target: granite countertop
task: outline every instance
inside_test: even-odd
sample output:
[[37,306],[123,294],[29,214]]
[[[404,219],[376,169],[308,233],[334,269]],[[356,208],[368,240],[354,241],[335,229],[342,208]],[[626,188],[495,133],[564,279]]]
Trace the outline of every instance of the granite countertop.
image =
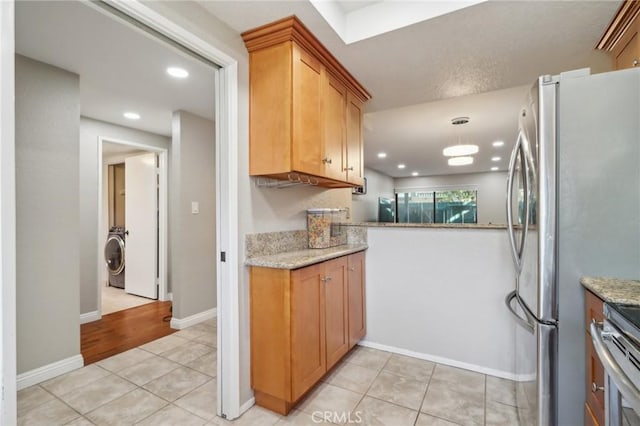
[[636,305],[640,306],[640,280],[628,280],[612,278],[590,277],[583,277],[580,281],[582,285],[606,302],[632,305]]
[[245,265],[283,269],[295,269],[321,262],[346,255],[362,251],[368,248],[368,244],[348,244],[324,249],[307,249],[280,253],[271,255],[251,257],[245,260]]
[[432,223],[401,223],[379,222],[362,222],[360,223],[346,223],[343,225],[350,226],[377,227],[402,228],[428,228],[451,229],[507,229],[507,224],[454,224]]

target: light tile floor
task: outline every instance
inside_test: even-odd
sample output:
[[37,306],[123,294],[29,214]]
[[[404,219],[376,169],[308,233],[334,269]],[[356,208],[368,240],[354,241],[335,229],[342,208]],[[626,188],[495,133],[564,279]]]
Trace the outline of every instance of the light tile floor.
[[155,302],[155,300],[137,296],[127,293],[122,289],[104,285],[103,284],[101,292],[101,314],[104,315],[118,311],[146,304]]
[[216,321],[210,320],[107,359],[18,392],[18,424],[42,426],[66,425],[81,426],[88,425],[207,426],[232,424],[241,426],[343,424],[399,426],[446,426],[465,425],[509,426],[517,424],[514,383],[510,381],[413,358],[357,346],[288,416],[283,417],[255,405],[236,421],[229,422],[215,416],[216,396]]

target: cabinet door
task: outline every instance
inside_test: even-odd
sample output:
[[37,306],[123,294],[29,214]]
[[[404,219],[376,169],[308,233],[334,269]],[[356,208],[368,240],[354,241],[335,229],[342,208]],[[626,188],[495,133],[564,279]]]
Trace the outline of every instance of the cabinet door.
[[294,44],[293,51],[293,103],[292,107],[293,125],[292,152],[292,166],[293,170],[314,175],[321,176],[323,171],[322,158],[322,134],[321,111],[322,81],[321,74],[322,68],[319,61]]
[[618,70],[640,66],[640,35],[638,32],[638,27],[634,28],[628,29],[634,33],[617,56],[616,54],[615,63],[615,68]]
[[588,404],[585,404],[585,426],[600,426],[600,425],[591,410]]
[[348,312],[349,348],[351,348],[366,335],[365,299],[365,254],[363,252],[353,254],[348,257]]
[[362,185],[364,181],[363,162],[363,109],[365,105],[350,92],[347,95],[347,119],[346,142],[346,158],[347,182],[358,185]]
[[291,327],[292,401],[296,400],[316,383],[324,374],[326,370],[324,284],[320,279],[324,277],[322,264],[318,264],[296,270],[291,272]]
[[330,178],[343,181],[347,180],[345,151],[346,123],[346,107],[347,91],[345,86],[327,72],[325,72],[324,81],[324,99],[323,110],[324,140],[323,153],[324,175]]
[[587,361],[586,387],[587,403],[598,423],[604,425],[605,398],[604,391],[604,369],[593,347],[591,337],[587,332],[586,337],[586,363]]
[[327,369],[330,369],[349,350],[348,333],[347,278],[347,257],[343,257],[324,262],[325,272],[325,309],[326,339]]

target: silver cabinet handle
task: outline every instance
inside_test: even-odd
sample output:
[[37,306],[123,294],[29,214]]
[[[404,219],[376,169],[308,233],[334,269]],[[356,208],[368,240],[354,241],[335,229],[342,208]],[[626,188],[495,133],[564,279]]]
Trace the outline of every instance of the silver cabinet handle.
[[638,67],[636,66],[640,65],[640,60],[636,59],[634,59],[632,63],[633,68],[634,67]]
[[325,164],[331,164],[332,162],[333,161],[329,158],[326,157],[321,161]]
[[636,411],[640,411],[640,391],[634,384],[614,357],[606,345],[604,340],[610,340],[616,338],[623,341],[627,341],[620,331],[619,333],[612,324],[605,320],[608,326],[612,330],[604,330],[603,323],[597,323],[594,319],[590,325],[590,332],[594,348],[598,356],[610,379],[614,381],[623,397],[631,404]]
[[354,167],[352,166],[350,167],[344,168],[343,171],[353,171],[354,169]]
[[598,391],[604,391],[604,386],[599,386],[594,382],[592,382],[592,392],[595,393]]
[[328,276],[326,276],[320,279],[320,281],[324,283],[326,283],[332,280],[332,277]]
[[355,272],[355,267],[349,267],[348,270],[353,272],[354,270]]

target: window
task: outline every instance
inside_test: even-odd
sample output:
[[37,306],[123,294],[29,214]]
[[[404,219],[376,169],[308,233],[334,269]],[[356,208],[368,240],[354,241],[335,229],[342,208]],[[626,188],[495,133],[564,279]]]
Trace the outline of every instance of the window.
[[396,193],[397,204],[397,222],[402,223],[477,223],[477,190],[446,190],[442,191],[408,192]]

